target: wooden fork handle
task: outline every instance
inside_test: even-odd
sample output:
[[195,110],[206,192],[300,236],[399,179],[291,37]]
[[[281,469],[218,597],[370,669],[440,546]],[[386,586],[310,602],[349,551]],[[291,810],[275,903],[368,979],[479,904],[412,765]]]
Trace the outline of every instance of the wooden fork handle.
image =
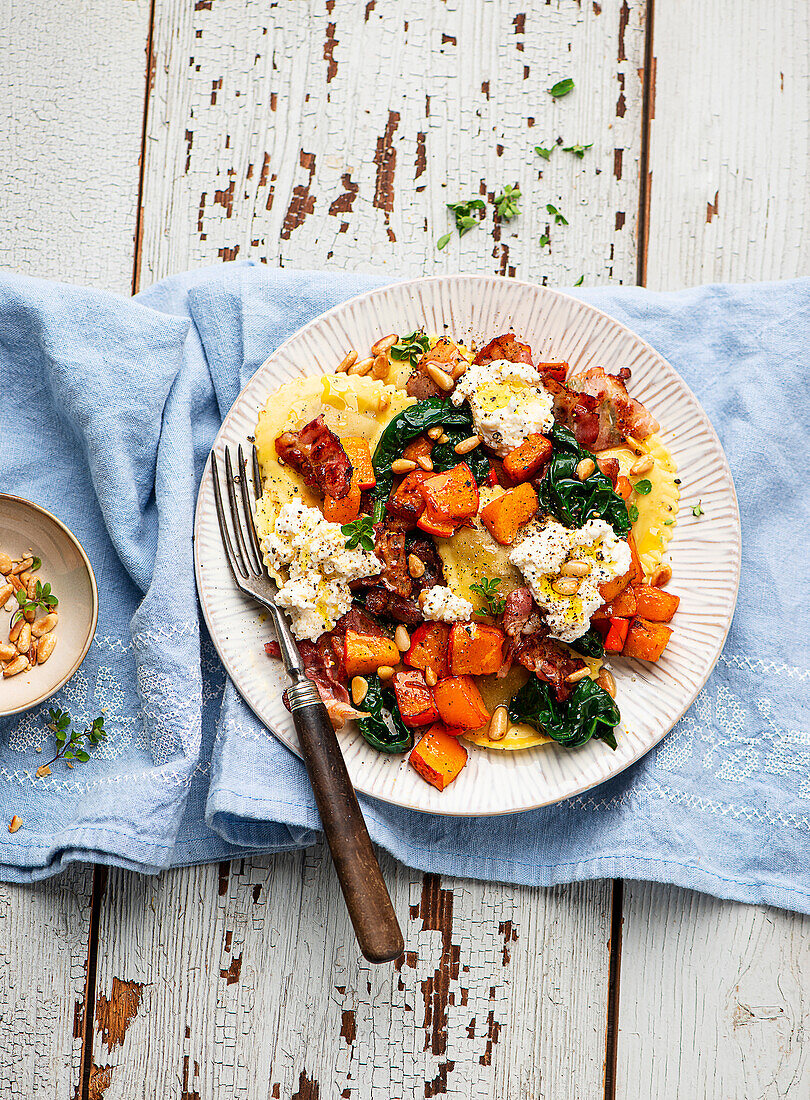
[[404,952],[404,941],[336,736],[325,707],[320,700],[300,702],[294,698],[294,688],[289,693],[294,722],[326,837],[352,924],[363,955],[371,962],[380,963],[394,960]]

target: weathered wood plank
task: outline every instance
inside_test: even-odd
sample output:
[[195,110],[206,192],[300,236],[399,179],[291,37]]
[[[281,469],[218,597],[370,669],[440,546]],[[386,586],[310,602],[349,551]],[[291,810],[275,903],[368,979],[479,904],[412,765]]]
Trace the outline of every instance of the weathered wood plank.
[[130,292],[138,194],[150,0],[86,3],[81,0],[67,0],[56,5],[18,0],[0,0],[0,53],[3,57],[5,126],[0,127],[0,158],[4,166],[4,184],[0,197],[0,219],[6,231],[0,237],[0,265],[33,275],[87,283],[126,293]]
[[[810,28],[807,6],[796,0],[782,0],[774,6],[656,2],[654,40],[658,84],[649,153],[652,177],[648,283],[659,290],[714,280],[778,279],[807,273],[810,248],[808,106],[810,99],[807,59]],[[810,1092],[808,973],[810,969],[810,918],[769,908],[739,906],[675,888],[627,882],[625,894],[616,1096],[621,1100],[650,1095],[663,1100],[690,1095],[722,1100],[728,1097],[799,1100]]]

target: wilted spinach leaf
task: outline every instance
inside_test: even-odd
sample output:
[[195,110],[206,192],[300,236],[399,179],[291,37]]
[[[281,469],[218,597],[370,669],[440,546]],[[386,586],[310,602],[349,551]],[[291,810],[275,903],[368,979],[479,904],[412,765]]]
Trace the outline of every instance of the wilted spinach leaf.
[[412,733],[403,723],[397,706],[395,694],[389,686],[383,687],[382,683],[377,675],[367,676],[368,688],[367,695],[358,708],[367,712],[369,716],[358,721],[361,734],[370,745],[379,751],[390,753],[402,753],[408,751],[413,745]]
[[626,503],[613,489],[609,478],[597,468],[585,481],[579,481],[575,469],[582,459],[593,458],[592,454],[580,446],[571,431],[556,424],[547,434],[552,440],[554,450],[547,472],[540,485],[539,496],[541,508],[552,514],[565,527],[582,527],[589,518],[602,518],[612,527],[617,537],[624,538],[631,529]]
[[533,676],[512,698],[507,709],[513,721],[527,723],[565,747],[574,748],[583,745],[592,738],[605,741],[613,750],[617,747],[613,728],[620,722],[620,713],[612,697],[588,677],[578,682],[568,699],[563,703],[557,702],[549,685]]
[[579,638],[570,644],[571,648],[582,655],[594,658],[598,658],[604,656],[604,643],[600,634],[596,628],[591,626],[587,632]]

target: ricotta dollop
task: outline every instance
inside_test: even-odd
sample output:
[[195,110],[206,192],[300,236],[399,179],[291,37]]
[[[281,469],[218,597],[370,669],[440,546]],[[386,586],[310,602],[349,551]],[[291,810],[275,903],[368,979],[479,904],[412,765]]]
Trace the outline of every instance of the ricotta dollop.
[[469,401],[475,428],[482,440],[501,457],[522,443],[530,433],[542,433],[553,425],[553,397],[544,387],[536,370],[529,364],[511,362],[507,360],[495,360],[490,363],[471,366],[460,378],[451,397],[453,404],[459,405],[465,400]]
[[[600,519],[591,519],[579,529],[569,529],[547,516],[528,525],[510,553],[509,560],[523,575],[553,636],[566,643],[575,641],[589,630],[591,614],[604,602],[597,586],[626,573],[630,565],[631,556],[627,541],[618,539],[609,524]],[[590,564],[590,572],[583,578],[576,593],[570,596],[560,595],[551,585],[560,578],[562,568],[568,561],[582,561]]]
[[437,585],[429,588],[420,601],[424,619],[452,623],[471,619],[473,611],[473,605],[469,600],[455,595],[450,588]]

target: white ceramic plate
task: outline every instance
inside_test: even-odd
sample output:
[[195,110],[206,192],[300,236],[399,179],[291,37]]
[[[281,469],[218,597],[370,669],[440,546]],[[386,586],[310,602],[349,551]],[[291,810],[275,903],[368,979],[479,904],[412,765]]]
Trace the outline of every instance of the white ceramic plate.
[[[497,277],[442,276],[401,283],[367,293],[334,308],[293,335],[256,371],[225,420],[213,448],[220,457],[225,446],[243,443],[253,434],[258,413],[276,387],[302,374],[331,373],[349,348],[366,349],[383,334],[421,328],[480,344],[509,329],[531,345],[535,360],[565,359],[577,370],[597,365],[614,372],[624,366],[632,368],[631,393],[648,406],[662,426],[661,437],[678,464],[683,506],[670,548],[674,574],[669,590],[682,597],[665,657],[657,665],[621,659],[614,664],[622,723],[616,752],[596,741],[574,751],[548,746],[517,752],[489,751],[470,746],[468,765],[444,793],[425,783],[407,763],[407,758],[380,754],[367,745],[354,727],[339,734],[350,774],[358,790],[384,801],[426,812],[468,816],[515,812],[553,803],[597,785],[622,771],[657,744],[691,705],[718,658],[732,618],[740,578],[740,527],[736,496],[728,464],[714,430],[688,387],[657,352],[625,327],[590,306],[547,288]],[[287,682],[280,664],[267,658],[262,647],[272,628],[234,586],[221,545],[208,467],[199,494],[195,525],[196,571],[199,595],[211,636],[228,672],[248,704],[285,745],[298,752],[294,728],[280,697]],[[703,501],[704,515],[694,518],[690,504]]]

